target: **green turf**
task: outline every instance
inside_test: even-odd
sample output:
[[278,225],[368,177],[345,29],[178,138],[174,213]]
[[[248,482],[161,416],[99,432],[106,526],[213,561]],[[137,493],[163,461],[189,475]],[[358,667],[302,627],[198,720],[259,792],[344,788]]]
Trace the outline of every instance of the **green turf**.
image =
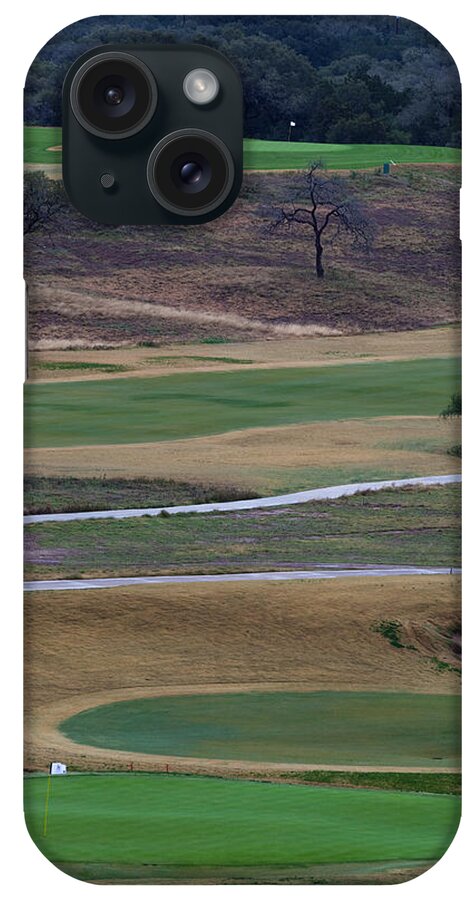
[[[461,794],[461,773],[429,772],[394,772],[334,771],[313,769],[308,771],[282,772],[279,777],[284,781],[297,781],[305,783],[322,785],[326,784],[343,787],[363,787],[384,790],[425,793]],[[275,773],[269,777],[276,778]]]
[[[457,797],[445,795],[422,795],[347,789],[257,783],[182,776],[140,775],[69,776],[52,778],[47,837],[42,836],[46,778],[27,778],[25,803],[28,828],[36,844],[50,860],[60,863],[83,863],[165,865],[235,865],[331,863],[401,860],[437,860],[451,843],[458,824],[459,802]],[[151,876],[145,867],[143,877]]]
[[[173,573],[188,574],[310,568],[323,564],[365,565],[394,564],[432,566],[458,566],[460,562],[460,485],[444,485],[431,488],[380,491],[331,501],[316,501],[279,509],[274,514],[256,510],[194,515],[187,514],[168,516],[39,523],[28,527],[25,552],[26,574],[29,579],[83,577],[87,575],[117,576]],[[74,508],[74,479],[70,496]],[[78,490],[75,508],[80,507]],[[113,508],[114,492],[109,496]]]
[[443,147],[409,145],[357,144],[329,144],[284,142],[249,139],[244,141],[244,167],[248,169],[294,169],[307,167],[311,162],[321,160],[331,169],[359,169],[382,167],[384,162],[407,163],[461,163],[461,150]]
[[414,766],[439,768],[459,765],[459,700],[456,696],[394,693],[388,692],[259,692],[148,698],[98,706],[75,715],[62,723],[60,729],[67,737],[79,743],[125,751],[174,756],[308,764]]
[[[358,169],[378,167],[391,160],[397,163],[461,163],[461,150],[443,147],[407,145],[353,144],[327,144],[269,141],[246,139],[244,143],[244,167],[248,169],[290,169],[307,167],[310,161],[323,160],[330,169]],[[59,164],[62,160],[62,152],[50,151],[48,147],[62,145],[62,131],[60,127],[47,127],[25,126],[25,162],[30,163]]]
[[166,378],[130,378],[26,385],[26,446],[71,446],[87,444],[149,442],[220,433],[240,428],[281,425],[323,420],[391,415],[437,415],[447,402],[448,395],[458,387],[458,360],[451,358],[433,358],[395,362],[371,363],[316,368],[278,369],[171,375]]
[[35,362],[35,370],[58,371],[77,371],[113,373],[127,371],[127,366],[120,364],[97,363],[93,362],[54,361],[50,362]]
[[49,147],[61,145],[62,141],[62,131],[61,127],[49,127],[25,126],[24,131],[24,159],[25,163],[35,163],[60,164],[62,160],[62,153],[59,151],[49,151]]

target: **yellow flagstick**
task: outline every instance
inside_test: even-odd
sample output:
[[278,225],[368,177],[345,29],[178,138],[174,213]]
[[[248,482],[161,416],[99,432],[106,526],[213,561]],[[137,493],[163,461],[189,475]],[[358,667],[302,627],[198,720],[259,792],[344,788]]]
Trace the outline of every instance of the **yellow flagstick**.
[[49,801],[51,786],[51,774],[48,774],[47,787],[45,802],[44,820],[43,827],[43,835],[45,838],[47,834],[48,816],[48,811]]

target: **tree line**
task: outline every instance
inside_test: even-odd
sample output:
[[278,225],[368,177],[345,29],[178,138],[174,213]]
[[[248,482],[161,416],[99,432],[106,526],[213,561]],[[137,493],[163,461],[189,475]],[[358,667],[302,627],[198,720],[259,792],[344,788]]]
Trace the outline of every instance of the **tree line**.
[[295,121],[294,140],[333,143],[409,143],[459,147],[461,141],[459,76],[455,63],[440,42],[417,24],[390,16],[278,16],[274,17],[218,16],[101,16],[78,22],[58,33],[42,48],[30,68],[25,87],[25,123],[33,125],[61,125],[61,88],[67,70],[77,57],[92,48],[111,43],[118,44],[191,42],[211,46],[225,53],[236,66],[242,78],[245,104],[245,136],[265,139],[286,140],[289,120]]

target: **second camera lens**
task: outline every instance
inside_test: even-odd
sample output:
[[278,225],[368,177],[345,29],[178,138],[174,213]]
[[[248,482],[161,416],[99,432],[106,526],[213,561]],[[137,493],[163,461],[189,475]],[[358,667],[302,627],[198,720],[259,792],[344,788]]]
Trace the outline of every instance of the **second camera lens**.
[[168,135],[159,142],[150,155],[147,168],[147,175],[149,187],[156,200],[167,209],[182,215],[202,215],[220,206],[231,191],[234,181],[234,166],[232,157],[227,147],[216,135],[195,129],[185,129]]
[[200,165],[195,162],[187,162],[180,168],[180,178],[186,185],[196,184],[200,181],[203,171]]

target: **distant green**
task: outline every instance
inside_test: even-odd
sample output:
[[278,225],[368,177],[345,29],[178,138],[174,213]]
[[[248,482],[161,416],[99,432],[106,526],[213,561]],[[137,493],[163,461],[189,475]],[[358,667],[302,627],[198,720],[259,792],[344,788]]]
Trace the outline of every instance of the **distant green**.
[[148,698],[103,705],[84,711],[64,721],[59,728],[72,741],[93,746],[132,752],[175,756],[303,764],[415,766],[432,768],[453,767],[459,765],[459,700],[457,696],[383,692],[261,692],[213,694]]
[[194,777],[138,774],[134,775],[74,775],[52,778],[47,838],[42,836],[46,778],[27,778],[25,786],[26,819],[31,836],[45,856],[68,871],[68,863],[94,863],[144,866],[142,878],[151,878],[153,865],[232,865],[329,863],[428,860],[439,860],[451,842],[458,825],[459,800],[456,796],[300,786]]
[[25,163],[34,163],[61,164],[62,160],[62,151],[50,151],[48,148],[61,145],[62,141],[62,131],[61,127],[50,127],[24,126],[24,159]]
[[461,163],[461,149],[431,146],[378,144],[339,144],[305,143],[248,139],[244,141],[244,167],[248,169],[295,169],[307,167],[310,162],[321,160],[331,169],[359,169],[382,167],[384,162],[405,163]]
[[312,421],[392,415],[438,415],[450,393],[458,388],[459,362],[452,358],[432,358],[396,362],[364,363],[341,366],[178,374],[165,377],[131,378],[38,384],[28,383],[25,390],[26,445],[30,447],[67,446],[90,444],[150,442],[226,432],[235,429],[303,423]]
[[[330,144],[244,139],[244,168],[249,169],[287,169],[304,168],[313,160],[323,160],[330,169],[357,169],[381,167],[384,162],[407,163],[461,163],[461,150],[452,148],[442,147],[410,145],[354,144]],[[62,160],[62,152],[47,149],[62,144],[62,129],[58,127],[25,126],[24,132],[25,138],[24,158],[26,163],[60,164]]]

